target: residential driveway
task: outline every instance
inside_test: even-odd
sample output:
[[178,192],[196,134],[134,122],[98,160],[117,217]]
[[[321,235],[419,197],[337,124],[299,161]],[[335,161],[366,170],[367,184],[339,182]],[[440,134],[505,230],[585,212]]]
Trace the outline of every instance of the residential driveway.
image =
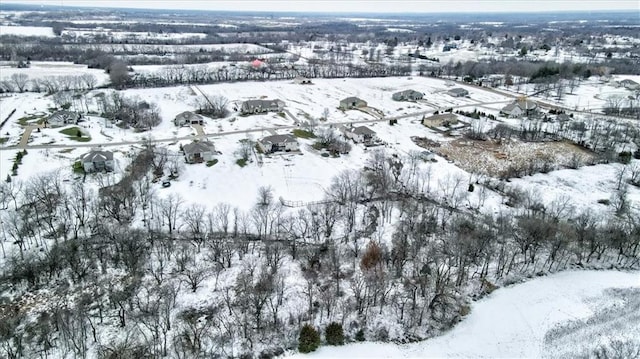
[[294,121],[294,125],[299,125],[300,123],[296,117],[287,109],[285,109],[282,111]]
[[23,149],[26,148],[29,142],[29,139],[33,130],[37,128],[41,128],[44,126],[40,125],[27,125],[21,139],[18,145],[18,147]]
[[196,133],[196,137],[206,137],[206,133],[205,133],[203,128],[201,125],[195,124],[191,126],[195,129]]
[[364,107],[361,107],[356,109],[375,117],[373,118],[381,119],[384,117],[382,111],[379,110],[375,108],[368,106]]

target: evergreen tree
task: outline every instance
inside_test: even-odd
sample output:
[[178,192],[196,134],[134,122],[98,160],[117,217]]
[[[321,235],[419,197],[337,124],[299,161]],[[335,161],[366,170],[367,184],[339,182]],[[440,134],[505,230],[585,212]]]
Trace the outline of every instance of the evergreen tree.
[[327,344],[332,345],[344,345],[344,336],[343,329],[341,324],[336,322],[332,322],[326,327],[325,332],[325,336]]
[[299,346],[298,348],[301,353],[308,353],[314,351],[319,347],[320,343],[320,336],[314,327],[306,323],[302,328],[300,333],[299,340]]

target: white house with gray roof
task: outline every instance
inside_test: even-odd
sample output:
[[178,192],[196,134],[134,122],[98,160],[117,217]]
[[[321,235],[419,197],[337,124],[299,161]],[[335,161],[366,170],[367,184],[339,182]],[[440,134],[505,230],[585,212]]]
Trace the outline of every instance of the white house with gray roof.
[[345,110],[358,108],[365,107],[367,106],[367,102],[357,97],[348,97],[341,100],[339,106],[340,109]]
[[463,88],[453,88],[446,92],[451,96],[456,97],[464,97],[469,96],[469,91]]
[[201,141],[183,145],[182,148],[186,162],[191,164],[204,162],[211,161],[215,152],[215,148],[214,144],[208,141]]
[[85,173],[97,172],[101,171],[105,171],[109,172],[114,170],[114,162],[113,153],[109,151],[93,150],[88,153],[82,156],[81,161]]
[[410,89],[406,90],[397,92],[392,95],[392,99],[396,101],[416,101],[421,99],[425,96],[424,95],[423,93],[415,90]]
[[347,138],[352,140],[357,143],[363,143],[366,145],[370,145],[379,142],[376,132],[365,126],[358,126],[356,127],[346,127],[342,129],[344,134]]
[[260,149],[265,153],[284,152],[299,151],[299,145],[296,138],[292,135],[287,134],[283,135],[274,135],[265,137],[259,140],[257,144]]
[[174,120],[174,124],[179,127],[183,126],[196,125],[204,125],[204,118],[198,114],[190,111],[184,111],[176,116]]
[[534,114],[537,110],[537,105],[535,102],[525,99],[519,99],[505,106],[500,112],[505,115],[511,118],[518,118],[524,116],[529,116]]
[[283,110],[286,104],[283,101],[275,99],[255,99],[253,100],[249,100],[242,102],[240,108],[240,112],[245,115],[269,112],[279,112]]
[[62,110],[54,113],[48,117],[47,122],[49,126],[54,127],[64,126],[70,124],[77,124],[81,117],[81,113],[66,110]]

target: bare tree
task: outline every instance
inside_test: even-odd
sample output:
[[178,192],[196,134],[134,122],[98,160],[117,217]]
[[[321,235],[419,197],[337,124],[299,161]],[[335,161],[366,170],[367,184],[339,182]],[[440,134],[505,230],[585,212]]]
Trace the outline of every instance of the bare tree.
[[24,92],[24,91],[26,87],[29,82],[29,78],[27,74],[21,73],[15,73],[11,75],[11,81],[19,92]]
[[160,200],[156,207],[158,211],[158,215],[163,221],[165,225],[167,225],[169,235],[171,236],[174,230],[178,229],[177,228],[178,217],[180,212],[179,209],[183,201],[182,197],[178,194],[173,193],[165,198]]
[[223,118],[227,116],[229,112],[228,108],[229,100],[225,97],[221,95],[208,96],[203,94],[204,99],[198,99],[198,112],[205,115],[209,116],[213,118]]

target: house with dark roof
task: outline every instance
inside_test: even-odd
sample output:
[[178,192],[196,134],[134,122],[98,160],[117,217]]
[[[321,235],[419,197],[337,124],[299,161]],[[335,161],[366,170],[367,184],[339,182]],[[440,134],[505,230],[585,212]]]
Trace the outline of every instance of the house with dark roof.
[[198,114],[190,111],[184,111],[176,116],[174,119],[174,124],[179,127],[183,126],[196,125],[204,125],[204,118]]
[[537,110],[537,104],[531,100],[523,99],[519,99],[503,107],[500,112],[508,117],[513,118],[518,118],[524,116],[529,116],[535,114]]
[[391,98],[396,101],[416,101],[422,99],[424,96],[424,94],[418,91],[417,91],[410,89],[394,93]]
[[254,99],[242,102],[240,109],[241,114],[245,115],[269,112],[279,112],[283,110],[286,104],[283,101],[275,99],[270,100],[268,99]]
[[259,140],[257,144],[261,151],[265,153],[284,152],[299,151],[299,145],[296,138],[292,135],[287,134],[283,135],[274,135],[265,137]]
[[47,118],[47,122],[49,126],[54,127],[64,126],[70,124],[77,124],[81,117],[81,113],[66,110],[62,110],[54,113]]
[[85,173],[97,172],[101,171],[105,171],[109,172],[114,170],[114,162],[113,153],[109,151],[93,150],[88,153],[84,155],[80,158]]
[[367,106],[367,102],[357,97],[348,97],[341,100],[339,105],[339,109],[344,110],[359,108]]
[[352,140],[357,143],[364,143],[365,145],[369,145],[374,144],[379,142],[376,132],[365,126],[359,126],[355,127],[346,127],[342,129],[343,134],[348,138]]
[[194,163],[200,163],[204,162],[211,161],[215,152],[215,148],[214,144],[208,141],[200,141],[187,144],[182,146],[182,150],[184,154],[186,162],[191,164]]
[[457,97],[464,97],[469,96],[469,91],[463,88],[453,88],[447,91],[447,92],[450,96]]
[[637,90],[640,89],[640,84],[637,83],[637,82],[630,79],[624,79],[619,82],[621,86],[627,89],[633,90]]

